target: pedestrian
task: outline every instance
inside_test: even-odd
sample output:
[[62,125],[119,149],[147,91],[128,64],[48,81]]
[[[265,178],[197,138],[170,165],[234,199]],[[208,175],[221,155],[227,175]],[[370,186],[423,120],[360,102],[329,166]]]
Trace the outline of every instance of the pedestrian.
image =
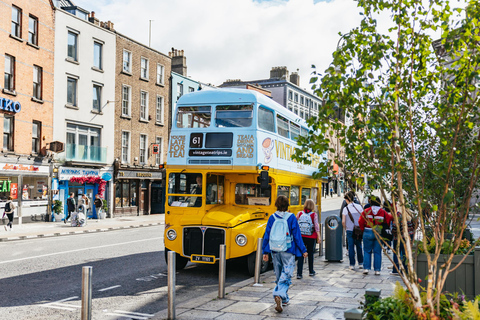
[[4,225],[5,231],[8,231],[8,228],[6,227],[10,226],[10,231],[12,231],[14,215],[15,204],[13,203],[12,198],[13,197],[9,196],[7,201],[5,204],[5,213],[7,216],[9,221],[5,227]]
[[83,202],[85,209],[85,211],[84,212],[87,217],[90,215],[91,208],[90,205],[90,200],[86,194],[83,194],[82,197]]
[[370,199],[374,196],[370,195],[368,196],[367,197],[367,202],[363,208],[365,210],[371,207]]
[[330,196],[333,197],[333,187],[330,187]]
[[363,235],[364,257],[364,274],[368,274],[372,263],[372,253],[373,255],[373,264],[375,275],[380,275],[382,260],[382,248],[380,243],[375,236],[372,228],[374,228],[380,236],[381,229],[375,226],[382,226],[383,223],[389,225],[391,221],[391,215],[386,212],[385,210],[380,207],[382,201],[377,197],[373,195],[370,199],[371,208],[370,207],[363,211],[359,219],[359,225],[363,232],[364,231]]
[[98,219],[101,215],[101,214],[103,207],[103,203],[102,199],[101,199],[99,194],[96,194],[95,196],[94,205],[96,210],[97,216]]
[[[343,220],[343,215],[344,209],[347,205],[347,204],[346,200],[343,200],[341,208],[339,212],[340,221],[341,220]],[[360,203],[354,191],[350,190],[350,191],[346,193],[348,194],[350,193],[353,197],[353,202],[360,205]],[[348,241],[346,239],[345,233],[343,235],[342,243],[345,242],[346,247],[348,251]],[[363,208],[362,208],[360,212],[364,211],[363,210]],[[344,227],[344,232],[346,230]],[[347,256],[348,254],[348,252],[347,251]]]
[[75,198],[74,199],[75,194],[76,193],[72,192],[67,200],[67,208],[68,212],[67,216],[64,220],[65,225],[67,221],[71,216],[72,212],[74,212],[76,207]]
[[[390,201],[386,200],[385,200],[382,207],[383,207],[384,210],[391,215],[391,211],[393,210],[393,205]],[[383,246],[387,253],[390,254],[391,252],[390,248],[392,244],[392,241],[386,240]],[[392,226],[390,223],[390,228],[391,230]],[[393,222],[393,219],[392,220]]]
[[356,253],[359,269],[362,269],[364,261],[362,246],[362,238],[358,238],[358,237],[354,232],[354,227],[359,225],[359,220],[363,209],[361,205],[354,202],[355,196],[354,192],[351,191],[346,194],[344,198],[348,205],[343,209],[342,224],[346,231],[346,235],[348,246],[348,252],[350,267],[349,265],[350,270],[355,270],[355,253]]
[[[398,275],[400,270],[399,261],[402,261],[403,267],[407,272],[406,259],[406,253],[404,244],[405,240],[403,230],[402,216],[401,212],[397,212],[398,221],[400,226],[398,229],[394,219],[392,219],[393,248],[394,250],[393,259],[394,265],[391,274],[394,275]],[[407,214],[407,225],[408,235],[410,238],[412,244],[413,241],[415,227],[413,222]],[[404,240],[402,242],[400,239],[400,237]],[[401,233],[399,238],[398,232]]]
[[307,257],[307,250],[302,240],[300,229],[297,220],[293,214],[288,212],[289,202],[287,197],[283,196],[279,196],[275,203],[277,211],[269,217],[263,239],[263,261],[269,261],[269,253],[271,253],[274,270],[276,277],[276,286],[273,291],[273,295],[276,305],[275,309],[278,313],[283,311],[283,306],[287,305],[289,301],[288,291],[295,266],[295,257]]
[[[314,260],[314,253],[317,239],[320,239],[320,229],[318,219],[318,215],[313,211],[315,208],[315,202],[311,199],[307,199],[304,204],[304,210],[297,213],[297,218],[299,225],[303,242],[307,250],[308,258],[309,276],[314,276],[316,273],[313,268]],[[297,279],[302,279],[303,275],[303,271],[304,257],[299,257],[297,264]]]

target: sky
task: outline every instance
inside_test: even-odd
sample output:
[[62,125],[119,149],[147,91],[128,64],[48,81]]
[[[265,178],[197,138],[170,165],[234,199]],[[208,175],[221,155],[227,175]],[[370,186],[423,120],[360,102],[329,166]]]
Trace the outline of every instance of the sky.
[[356,1],[350,0],[331,0],[327,1],[313,0],[74,0],[75,4],[89,11],[95,11],[96,17],[103,21],[112,21],[117,31],[147,45],[149,41],[149,21],[152,20],[151,47],[167,55],[171,48],[183,50],[187,60],[187,75],[198,81],[219,85],[228,79],[255,80],[269,78],[271,67],[286,66],[290,73],[298,70],[300,77],[300,86],[310,91],[311,66],[316,64],[318,71],[326,70],[339,40],[339,32],[346,33],[358,25],[361,19]]

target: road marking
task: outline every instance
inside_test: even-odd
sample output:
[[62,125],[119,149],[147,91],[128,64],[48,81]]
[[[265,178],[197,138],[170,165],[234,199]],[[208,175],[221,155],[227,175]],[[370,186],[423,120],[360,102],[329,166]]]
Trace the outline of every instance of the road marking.
[[75,297],[71,297],[52,302],[50,302],[39,306],[44,307],[58,309],[72,311],[74,311],[81,307],[82,306],[73,305],[65,303],[62,302],[64,302],[78,298],[78,296],[73,296]]
[[122,286],[120,285],[116,285],[114,286],[108,287],[106,288],[100,289],[97,291],[101,292],[113,289],[120,287]]
[[74,252],[78,252],[83,251],[95,249],[106,248],[116,246],[124,245],[134,243],[149,241],[154,240],[159,240],[164,238],[162,237],[154,237],[156,238],[145,239],[126,242],[107,245],[105,245],[94,247],[72,250],[41,255],[11,260],[5,261],[0,262],[0,264],[5,264],[7,263],[23,261],[38,258],[48,257],[51,256],[65,254],[70,254]]
[[151,317],[155,315],[153,314],[149,314],[133,312],[119,310],[115,310],[114,312],[119,313],[129,314],[134,315],[147,317]]
[[135,279],[138,281],[145,281],[147,282],[155,280],[159,278],[160,277],[167,277],[167,275],[162,273],[158,273],[158,274],[151,275]]
[[111,313],[106,313],[106,315],[117,316],[119,316],[125,318],[137,320],[146,320],[153,316],[155,315],[143,316],[138,316],[133,313],[125,312],[120,313],[114,312],[109,312]]

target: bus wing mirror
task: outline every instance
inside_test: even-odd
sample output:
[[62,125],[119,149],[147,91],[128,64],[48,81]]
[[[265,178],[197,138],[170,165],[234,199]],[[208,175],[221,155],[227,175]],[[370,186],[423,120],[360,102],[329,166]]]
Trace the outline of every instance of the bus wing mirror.
[[257,180],[260,185],[261,189],[268,189],[269,185],[269,176],[268,171],[263,170],[262,172],[261,170],[259,177],[258,175]]

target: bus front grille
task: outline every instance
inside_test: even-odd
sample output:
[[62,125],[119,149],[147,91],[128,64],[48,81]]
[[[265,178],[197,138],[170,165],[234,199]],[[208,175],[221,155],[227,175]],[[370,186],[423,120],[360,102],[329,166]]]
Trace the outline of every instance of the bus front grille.
[[218,260],[219,256],[219,247],[221,244],[225,244],[225,233],[224,229],[213,228],[209,227],[186,227],[183,231],[183,250],[185,256],[191,256],[192,254],[205,255],[214,255]]

